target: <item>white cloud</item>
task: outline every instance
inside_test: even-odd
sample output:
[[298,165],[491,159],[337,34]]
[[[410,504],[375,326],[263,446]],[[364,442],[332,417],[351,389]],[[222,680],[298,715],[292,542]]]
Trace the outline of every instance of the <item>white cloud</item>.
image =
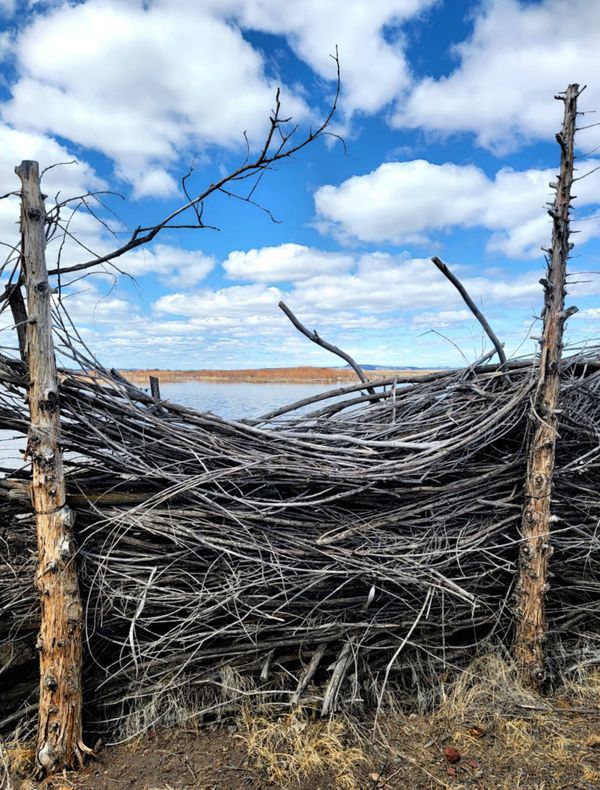
[[[305,305],[318,314],[325,314],[331,311],[348,310],[378,314],[385,313],[405,314],[433,308],[459,311],[463,306],[463,302],[455,289],[428,259],[406,259],[380,253],[366,255],[361,258],[355,272],[344,276],[321,276],[297,285],[290,299],[290,305]],[[485,305],[494,305],[502,302],[521,305],[540,302],[541,290],[538,282],[539,272],[529,272],[509,280],[498,277],[492,278],[477,276],[450,262],[451,268],[458,273],[471,296]]]
[[156,274],[162,282],[170,286],[181,287],[193,286],[206,277],[216,264],[215,259],[197,250],[187,250],[163,244],[157,244],[152,247],[145,248],[128,254],[115,262],[122,271],[135,277],[139,277],[151,274]]
[[[243,131],[255,143],[265,131],[276,86],[266,77],[261,56],[243,38],[238,29],[210,12],[210,3],[186,4],[184,11],[178,2],[120,2],[116,0],[92,0],[76,5],[67,4],[36,17],[18,38],[16,62],[19,78],[12,89],[13,97],[4,107],[4,119],[17,126],[60,135],[82,145],[103,152],[117,163],[118,173],[134,184],[137,194],[164,195],[174,191],[176,185],[167,170],[188,147],[243,145]],[[304,102],[288,90],[284,92],[284,113],[297,119],[308,116]]]
[[16,0],[0,0],[0,15],[7,17],[13,16],[15,12],[16,8]]
[[[42,177],[42,189],[48,195],[47,208],[51,207],[56,196],[61,200],[104,188],[105,184],[96,174],[89,164],[78,158],[52,138],[36,133],[30,133],[13,129],[0,122],[0,195],[20,191],[20,182],[15,173],[15,167],[24,159],[39,161],[41,171],[58,163],[70,163],[49,169]],[[19,242],[19,221],[20,211],[19,200],[16,195],[0,201],[0,240],[4,252],[0,254],[0,260],[10,253],[10,248]],[[72,224],[71,230],[80,234],[83,240],[93,244],[98,234],[96,222],[81,214]],[[81,249],[68,243],[63,252],[66,261],[71,254],[81,260]],[[48,264],[52,265],[57,245],[50,244],[47,254]],[[95,236],[90,235],[91,225],[95,226]],[[66,208],[63,213],[65,218],[70,214]]]
[[[379,0],[375,3],[368,3],[362,0],[315,0],[219,0],[213,4],[224,14],[228,11],[236,14],[243,26],[285,36],[297,55],[322,77],[330,80],[332,76],[332,65],[330,56],[338,45],[343,76],[342,89],[342,105],[348,113],[359,111],[370,113],[380,110],[410,85],[410,69],[405,58],[399,28],[402,23],[434,5],[438,0]],[[392,29],[396,30],[395,41],[390,34]]]
[[[364,325],[376,317],[395,313],[408,314],[428,309],[448,310],[444,317],[448,319],[464,318],[463,304],[456,290],[428,259],[408,259],[405,255],[395,256],[384,253],[370,253],[356,258],[351,271],[332,274],[321,274],[297,282],[288,292],[262,283],[224,288],[218,290],[204,289],[198,291],[172,293],[161,297],[152,305],[156,313],[185,316],[206,326],[234,327],[249,321],[267,326],[280,316],[277,305],[281,299],[285,299],[303,320],[353,327]],[[451,266],[459,270],[464,284],[473,297],[488,304],[497,304],[506,301],[522,305],[540,300],[539,272],[528,272],[509,281],[498,276],[492,278],[475,276],[463,267]]]
[[[473,132],[482,146],[499,150],[517,147],[523,140],[552,138],[562,119],[562,104],[552,100],[553,96],[575,82],[590,86],[581,97],[581,108],[596,109],[600,104],[600,28],[597,3],[589,0],[550,0],[522,3],[515,0],[486,0],[476,20],[472,36],[454,48],[460,63],[452,74],[436,79],[429,77],[420,82],[405,103],[399,105],[391,123],[397,127],[422,128],[436,132]],[[580,143],[600,140],[599,129],[579,137]]]
[[[178,368],[219,367],[249,367],[257,365],[333,364],[332,358],[301,338],[276,305],[283,298],[304,324],[366,362],[436,365],[460,363],[453,345],[438,335],[421,336],[429,329],[442,329],[473,360],[487,346],[481,330],[453,287],[428,260],[377,252],[355,256],[350,271],[315,276],[295,283],[287,291],[262,283],[216,289],[182,290],[159,297],[149,313],[122,296],[119,287],[110,291],[103,282],[86,280],[65,302],[93,348],[112,365]],[[525,338],[524,313],[532,315],[541,307],[542,297],[538,269],[510,278],[496,271],[482,277],[472,268],[448,261],[474,299],[481,305],[498,334],[513,349]],[[592,317],[593,295],[600,294],[600,279],[574,273],[572,279],[587,281],[569,286],[586,317]]]
[[[480,168],[473,165],[433,164],[424,160],[415,160],[407,162],[387,162],[365,176],[354,176],[337,186],[325,185],[315,192],[315,202],[320,229],[365,242],[402,244],[427,242],[430,231],[446,231],[455,227],[468,228],[482,227],[493,231],[487,248],[517,258],[539,256],[540,245],[550,243],[550,223],[544,204],[553,198],[549,182],[555,179],[555,171],[533,169],[519,172],[507,168],[500,170],[492,181]],[[578,183],[575,190],[578,194],[577,207],[596,205],[598,201],[593,176]],[[600,221],[581,222],[578,244],[600,234]],[[595,165],[592,160],[580,164],[581,173]]]
[[460,310],[444,310],[436,312],[424,312],[416,314],[413,318],[413,324],[431,327],[443,327],[466,321],[475,321],[473,313],[466,309]]
[[324,252],[307,246],[291,243],[287,243],[274,247],[266,247],[244,251],[232,251],[222,266],[231,279],[249,280],[255,282],[295,282],[308,279],[316,275],[345,271],[351,266],[353,259],[351,255],[342,253]]
[[134,306],[128,301],[116,295],[109,289],[101,289],[90,278],[79,282],[75,287],[65,289],[62,294],[62,302],[70,317],[76,325],[84,326],[90,324],[119,325],[122,321],[129,322],[137,311]]
[[[182,154],[209,146],[242,147],[244,130],[254,145],[264,136],[276,85],[281,82],[275,58],[266,63],[261,51],[244,39],[241,30],[254,30],[284,37],[297,56],[330,86],[322,91],[330,92],[336,72],[330,56],[338,45],[343,73],[341,106],[347,121],[356,112],[372,114],[389,105],[411,85],[410,67],[405,57],[402,25],[435,5],[439,0],[383,0],[371,5],[362,0],[347,0],[341,9],[339,0],[206,0],[192,4],[186,0],[87,0],[76,4],[64,2],[38,5],[30,23],[25,25],[12,46],[18,78],[12,88],[12,99],[4,105],[4,119],[16,126],[62,136],[88,148],[101,151],[115,162],[117,175],[132,183],[137,196],[168,196],[178,189],[170,170]],[[302,121],[311,118],[301,86],[283,88],[283,114]]]
[[270,311],[277,312],[277,305],[282,297],[282,292],[277,288],[258,285],[234,286],[215,291],[207,290],[185,294],[181,293],[168,294],[159,298],[152,307],[159,313],[164,313],[194,317],[198,319],[212,318],[216,323],[226,324],[238,320],[240,315],[253,316],[258,320]]

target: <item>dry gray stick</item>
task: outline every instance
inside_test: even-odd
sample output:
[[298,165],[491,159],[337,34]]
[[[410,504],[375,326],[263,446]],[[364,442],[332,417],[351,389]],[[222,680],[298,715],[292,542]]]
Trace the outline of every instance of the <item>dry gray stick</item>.
[[436,256],[431,259],[436,266],[456,288],[471,311],[477,319],[496,349],[500,362],[503,367],[506,365],[507,361],[503,346],[493,331],[487,320],[470,296],[460,281],[451,271],[447,265]]
[[[362,369],[347,352],[321,338],[317,332],[308,330],[297,318],[287,305],[282,300],[278,305],[297,329],[310,340],[320,346],[342,358],[349,364],[363,383],[367,383],[369,380]],[[377,392],[371,387],[366,387],[369,394],[375,396]]]
[[302,695],[308,684],[316,672],[318,667],[327,647],[328,643],[322,643],[316,649],[305,672],[300,680],[297,688],[291,699],[291,703],[293,706],[297,705]]
[[325,692],[323,696],[323,703],[321,713],[321,717],[326,717],[329,713],[334,711],[339,690],[352,659],[352,657],[349,640],[342,647],[335,663],[332,675]]

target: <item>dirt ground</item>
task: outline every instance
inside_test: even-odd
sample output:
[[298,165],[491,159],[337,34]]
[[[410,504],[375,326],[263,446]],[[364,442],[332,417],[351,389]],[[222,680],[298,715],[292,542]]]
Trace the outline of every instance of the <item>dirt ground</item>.
[[[287,779],[274,776],[258,751],[252,753],[242,733],[232,732],[233,727],[191,732],[152,733],[132,743],[98,750],[97,757],[78,774],[67,774],[50,784],[40,784],[14,775],[14,790],[32,790],[45,787],[62,790],[233,790],[286,787],[302,790],[324,790],[341,787],[377,790],[436,788],[491,790],[520,788],[590,790],[600,787],[600,714],[565,713],[553,718],[551,724],[546,717],[507,720],[502,730],[470,727],[439,740],[441,733],[433,731],[428,739],[424,721],[418,718],[395,725],[387,755],[380,749],[364,747],[359,761],[351,760],[351,773],[344,773],[344,766],[325,760],[299,780],[290,775]],[[286,773],[286,758],[280,754],[281,770]]]
[[331,720],[320,720],[299,709],[271,719],[257,710],[243,711],[238,718],[221,725],[195,730],[153,731],[119,746],[97,747],[97,755],[79,773],[68,773],[47,783],[32,780],[33,751],[23,744],[4,744],[3,762],[12,769],[1,790],[234,790],[266,788],[288,788],[298,790],[380,790],[446,788],[450,790],[592,790],[600,788],[600,670],[567,685],[551,698],[536,697],[515,683],[513,672],[499,658],[491,657],[473,663],[471,673],[465,673],[444,695],[435,712],[424,715],[393,713],[375,723],[339,716]]

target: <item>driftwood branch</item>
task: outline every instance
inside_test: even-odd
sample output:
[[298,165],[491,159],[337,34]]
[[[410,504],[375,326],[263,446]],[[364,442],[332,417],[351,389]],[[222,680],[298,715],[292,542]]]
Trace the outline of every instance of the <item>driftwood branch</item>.
[[[367,384],[369,380],[362,369],[349,354],[338,347],[321,338],[317,332],[308,330],[298,319],[287,305],[282,300],[279,304],[280,309],[284,312],[296,329],[314,343],[338,356],[346,361],[356,373],[359,378],[363,383]],[[376,397],[376,391],[370,386],[365,387],[370,394]]]
[[492,329],[487,320],[468,293],[466,289],[457,277],[452,272],[447,265],[436,256],[431,259],[435,265],[457,289],[468,307],[478,321],[493,344],[498,355],[501,365],[505,366],[507,361],[503,346]]

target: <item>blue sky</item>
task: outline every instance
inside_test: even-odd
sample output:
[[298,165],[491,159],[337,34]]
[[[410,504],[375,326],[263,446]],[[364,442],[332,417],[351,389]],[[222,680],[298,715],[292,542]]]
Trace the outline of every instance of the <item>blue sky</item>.
[[[2,76],[0,87],[0,187],[2,194],[18,188],[13,167],[23,158],[39,159],[42,167],[76,159],[78,164],[52,168],[43,182],[50,200],[108,188],[122,194],[105,200],[117,217],[99,209],[120,240],[130,227],[155,223],[184,201],[179,180],[196,158],[190,189],[197,191],[244,160],[244,130],[254,151],[264,136],[276,88],[281,86],[283,111],[305,129],[325,114],[335,87],[335,65],[330,56],[338,46],[343,89],[333,129],[345,139],[346,149],[332,138],[318,141],[265,176],[255,196],[279,221],[251,206],[219,195],[206,202],[205,222],[220,229],[163,233],[152,245],[118,260],[118,267],[62,282],[64,301],[87,342],[105,364],[118,367],[217,368],[337,364],[337,360],[299,336],[276,306],[284,298],[300,319],[364,363],[429,367],[475,360],[488,347],[477,324],[429,258],[437,254],[452,267],[481,306],[510,353],[531,353],[540,306],[544,262],[540,245],[549,243],[550,223],[544,207],[560,153],[553,137],[561,123],[562,105],[552,97],[572,81],[589,85],[580,100],[583,126],[600,120],[600,2],[596,0],[485,0],[377,0],[89,0],[77,3],[0,0]],[[567,329],[570,343],[596,342],[600,320],[600,170],[577,183],[574,217],[575,240],[569,301],[580,308]],[[105,254],[117,240],[82,210],[70,219],[69,229],[89,248]],[[600,165],[600,125],[578,133],[578,176]],[[2,241],[14,244],[19,203],[12,198],[0,202]],[[64,266],[90,257],[70,240],[61,248]],[[60,245],[58,238],[47,249],[51,268]]]

